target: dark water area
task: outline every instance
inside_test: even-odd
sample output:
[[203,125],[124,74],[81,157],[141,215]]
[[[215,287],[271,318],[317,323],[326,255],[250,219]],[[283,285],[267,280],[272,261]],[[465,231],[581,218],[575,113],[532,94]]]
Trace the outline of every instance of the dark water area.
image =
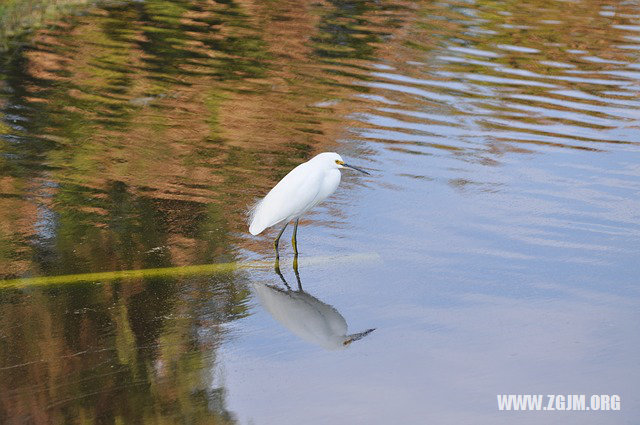
[[[0,287],[0,424],[386,424],[390,423],[523,424],[634,424],[640,416],[640,288],[640,4],[636,1],[443,1],[250,1],[149,0],[109,2],[63,14],[43,28],[9,39],[0,55]],[[282,238],[282,278],[272,270],[272,243],[278,228],[252,238],[246,224],[246,211],[294,166],[323,151],[334,151],[372,176],[346,172],[336,194],[302,219],[298,235],[300,287],[291,266],[290,232]],[[620,411],[503,412],[496,406],[496,394],[617,394],[622,398]],[[108,273],[143,269],[137,276]],[[27,279],[58,276],[57,282]]]

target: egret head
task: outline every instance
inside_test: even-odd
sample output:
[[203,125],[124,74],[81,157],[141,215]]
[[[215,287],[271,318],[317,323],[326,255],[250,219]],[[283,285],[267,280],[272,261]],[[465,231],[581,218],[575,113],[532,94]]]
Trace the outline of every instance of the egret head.
[[331,168],[335,168],[339,169],[344,168],[349,168],[360,172],[369,175],[369,173],[355,166],[345,163],[340,155],[336,153],[329,152],[319,154],[316,158],[324,162],[326,161],[327,166]]

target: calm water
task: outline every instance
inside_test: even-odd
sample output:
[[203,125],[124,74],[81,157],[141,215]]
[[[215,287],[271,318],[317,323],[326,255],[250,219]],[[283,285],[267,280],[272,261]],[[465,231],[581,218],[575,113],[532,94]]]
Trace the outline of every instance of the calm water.
[[[10,41],[0,60],[0,279],[271,260],[272,231],[255,239],[247,233],[245,210],[293,166],[328,149],[371,171],[371,177],[345,173],[336,196],[302,221],[299,235],[301,293],[289,262],[281,268],[289,289],[270,267],[185,274],[180,268],[153,276],[44,284],[0,285],[0,424],[301,424],[541,424],[633,424],[640,415],[640,290],[640,4],[636,1],[482,2],[323,1],[319,2],[146,0],[103,4],[60,19],[55,25]],[[612,412],[498,412],[496,393],[549,394],[620,394],[622,410]],[[357,333],[376,329],[345,348],[333,334]],[[333,331],[321,331],[322,317],[332,320]],[[291,258],[287,232],[282,253]]]

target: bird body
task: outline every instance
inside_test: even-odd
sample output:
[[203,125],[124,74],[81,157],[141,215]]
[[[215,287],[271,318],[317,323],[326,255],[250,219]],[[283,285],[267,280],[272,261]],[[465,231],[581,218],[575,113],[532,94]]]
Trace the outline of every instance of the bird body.
[[252,235],[257,235],[267,228],[299,217],[331,195],[337,188],[341,179],[341,174],[338,168],[330,168],[321,166],[327,159],[320,154],[308,161],[299,165],[292,170],[260,201],[256,205],[252,213],[249,230]]
[[365,174],[370,174],[365,171],[345,163],[337,153],[327,152],[317,155],[308,161],[299,165],[289,172],[263,199],[256,203],[250,214],[249,223],[249,230],[252,235],[258,235],[268,227],[285,223],[274,242],[276,257],[276,269],[278,265],[278,242],[288,223],[295,218],[295,225],[292,240],[292,244],[296,257],[298,253],[296,236],[299,218],[304,214],[335,192],[341,180],[341,174],[340,169],[345,167],[357,170]]

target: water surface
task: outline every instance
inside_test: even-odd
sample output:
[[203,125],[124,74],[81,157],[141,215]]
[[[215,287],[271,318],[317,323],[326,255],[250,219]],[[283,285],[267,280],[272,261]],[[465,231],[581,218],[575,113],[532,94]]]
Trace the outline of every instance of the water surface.
[[[639,322],[640,186],[640,14],[638,2],[578,1],[445,2],[359,1],[288,2],[149,0],[105,3],[61,18],[45,28],[11,40],[0,64],[0,275],[3,279],[272,260],[271,241],[277,230],[251,238],[244,220],[248,208],[294,166],[322,151],[336,151],[373,175],[345,174],[337,194],[302,221],[299,233],[301,295],[290,263],[282,264],[283,280],[270,267],[14,287],[0,286],[0,423],[168,423],[317,424],[365,423],[628,424],[640,414]],[[621,412],[498,412],[496,393],[547,394],[620,394]],[[294,325],[307,317],[297,300],[303,300],[350,334],[377,329],[349,345],[330,344],[309,324],[305,333]],[[282,246],[284,257],[292,257],[287,235]]]

